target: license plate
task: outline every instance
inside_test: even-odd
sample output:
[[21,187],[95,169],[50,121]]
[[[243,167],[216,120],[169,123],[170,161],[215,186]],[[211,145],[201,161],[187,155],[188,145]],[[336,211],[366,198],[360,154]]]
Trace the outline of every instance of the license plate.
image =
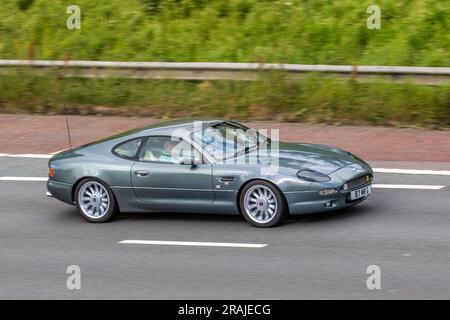
[[371,195],[371,186],[369,185],[362,188],[351,191],[350,196],[350,200],[355,200],[368,196],[370,193]]

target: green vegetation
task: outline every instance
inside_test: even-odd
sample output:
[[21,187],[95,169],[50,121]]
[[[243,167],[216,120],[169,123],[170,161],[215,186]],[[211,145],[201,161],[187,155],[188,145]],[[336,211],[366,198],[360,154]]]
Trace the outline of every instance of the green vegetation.
[[431,127],[445,127],[450,125],[450,86],[426,86],[410,84],[394,84],[383,80],[366,83],[316,75],[300,80],[289,80],[284,73],[269,73],[259,81],[210,81],[202,82],[169,80],[99,79],[60,78],[56,75],[36,78],[24,71],[18,75],[0,77],[0,112],[24,112],[57,114],[61,113],[78,114],[103,114],[162,117],[213,116],[243,119],[316,122],[339,124],[370,124],[411,125]]
[[[133,61],[194,61],[380,65],[450,66],[450,2],[431,0],[338,0],[297,0],[283,1],[261,0],[79,0],[1,0],[0,21],[0,59],[51,59]],[[53,73],[37,79],[25,69],[13,74],[0,76],[0,112],[15,112],[113,114],[152,116],[221,116],[237,118],[270,119],[334,123],[413,125],[441,127],[450,125],[450,87],[392,83],[381,79],[366,83],[313,74],[302,80],[289,80],[284,73],[268,73],[259,81],[190,81],[111,79],[64,79]],[[367,30],[367,5],[375,3],[381,6],[381,30]],[[81,30],[67,30],[67,5],[78,4],[81,9]]]
[[[413,65],[428,66],[450,66],[450,2],[431,0],[341,0],[337,1],[321,0],[199,0],[76,0],[2,0],[0,14],[0,59],[24,59],[30,56],[40,59],[105,60],[134,61],[204,61],[296,63],[303,64]],[[70,30],[66,29],[67,5],[78,4],[81,9],[81,30]],[[380,5],[382,16],[380,30],[368,30],[366,26],[368,4]]]

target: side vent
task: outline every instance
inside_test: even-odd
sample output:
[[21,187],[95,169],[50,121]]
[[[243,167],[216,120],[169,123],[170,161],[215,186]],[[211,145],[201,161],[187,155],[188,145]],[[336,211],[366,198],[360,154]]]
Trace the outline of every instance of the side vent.
[[220,182],[233,182],[237,179],[235,177],[231,176],[224,176],[216,179]]

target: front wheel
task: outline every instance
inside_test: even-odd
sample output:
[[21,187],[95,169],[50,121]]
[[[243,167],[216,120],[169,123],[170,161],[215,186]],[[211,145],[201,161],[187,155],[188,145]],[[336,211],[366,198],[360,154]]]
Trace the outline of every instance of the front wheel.
[[245,186],[240,197],[240,204],[241,212],[246,220],[256,227],[272,227],[277,225],[282,222],[286,214],[286,207],[284,198],[280,191],[270,183],[260,180],[262,181],[254,181]]
[[80,182],[75,191],[76,199],[76,205],[79,212],[84,218],[90,222],[97,222],[95,223],[106,222],[112,218],[116,211],[116,205],[114,196],[108,187],[102,182],[96,179],[89,178]]

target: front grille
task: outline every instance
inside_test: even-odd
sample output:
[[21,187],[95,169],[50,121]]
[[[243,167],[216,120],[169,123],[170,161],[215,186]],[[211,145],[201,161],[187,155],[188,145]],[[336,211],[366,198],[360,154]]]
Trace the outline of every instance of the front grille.
[[345,191],[354,189],[360,187],[367,184],[368,183],[373,180],[373,176],[371,174],[367,174],[351,180],[350,180],[346,182],[347,187],[345,190],[345,183],[341,188],[341,190]]

